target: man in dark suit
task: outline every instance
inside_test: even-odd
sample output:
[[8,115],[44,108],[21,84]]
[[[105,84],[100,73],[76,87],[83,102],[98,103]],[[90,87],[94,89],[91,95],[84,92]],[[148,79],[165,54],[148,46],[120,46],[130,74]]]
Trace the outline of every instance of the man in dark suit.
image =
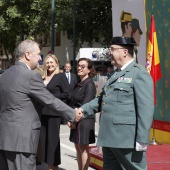
[[70,72],[71,68],[71,64],[67,62],[65,65],[65,75],[68,81],[69,85],[70,90],[69,88],[70,92],[72,92],[74,89],[75,85],[77,82],[77,78],[75,74]]
[[136,44],[133,38],[119,37],[113,37],[110,53],[111,57],[111,64],[117,67],[113,75],[108,80],[103,88],[103,90],[99,96],[90,102],[84,105],[79,109],[83,111],[85,117],[92,114],[99,109],[101,113],[100,124],[97,145],[102,146],[103,156],[103,170],[147,170],[146,155],[146,151],[149,140],[150,129],[152,122],[154,110],[153,97],[153,82],[151,77],[148,73],[145,68],[137,64],[133,58],[133,49]]
[[2,75],[0,79],[0,166],[2,170],[35,170],[36,166],[35,155],[37,151],[37,147],[38,143],[41,124],[39,116],[41,112],[41,106],[44,105],[49,107],[55,111],[57,111],[56,114],[65,118],[69,121],[79,120],[82,115],[65,104],[60,100],[54,97],[46,88],[44,84],[40,74],[32,71],[37,67],[38,63],[41,59],[39,46],[36,42],[29,40],[25,40],[20,43],[18,47],[18,52],[19,60],[16,64],[5,71]]
[[[74,90],[74,88],[77,82],[77,78],[75,74],[70,72],[71,70],[71,64],[68,62],[66,62],[64,67],[65,73],[64,71],[65,77],[67,81],[65,81],[69,84],[67,84],[69,88],[68,91],[69,89],[69,95],[71,96],[71,94]],[[62,117],[61,124],[65,124],[63,125],[67,124],[67,120],[63,118]],[[68,97],[67,103],[69,106],[70,100],[69,99],[70,97]]]

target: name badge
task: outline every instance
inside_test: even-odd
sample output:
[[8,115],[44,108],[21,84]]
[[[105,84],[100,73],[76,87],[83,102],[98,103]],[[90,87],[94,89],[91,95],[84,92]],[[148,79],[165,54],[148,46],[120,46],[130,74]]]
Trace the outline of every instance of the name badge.
[[129,78],[119,77],[117,81],[118,82],[127,83],[131,83],[132,82],[132,78]]

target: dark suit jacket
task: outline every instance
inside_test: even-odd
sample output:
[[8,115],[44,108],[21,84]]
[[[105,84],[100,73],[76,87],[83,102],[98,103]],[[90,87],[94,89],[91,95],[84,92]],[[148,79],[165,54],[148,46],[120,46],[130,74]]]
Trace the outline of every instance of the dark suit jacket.
[[34,72],[36,71],[29,70],[27,66],[23,62],[18,62],[17,64],[11,67],[5,71],[2,75],[0,79],[0,149],[10,151],[17,152],[21,152],[32,153],[36,154],[39,137],[40,128],[41,124],[40,122],[39,115],[41,110],[41,106],[44,105],[56,110],[56,115],[63,115],[67,119],[73,122],[75,115],[75,111],[69,107],[60,100],[56,98],[47,90],[39,73]]
[[69,86],[69,91],[72,93],[77,82],[77,78],[75,74],[74,73],[70,73],[71,77],[71,81],[69,85],[66,75],[66,73],[64,73],[65,77],[65,79],[66,79]]
[[[71,106],[73,108],[80,108],[83,104],[87,103],[93,99],[94,99],[94,98],[96,94],[96,89],[94,81],[88,77],[89,78],[87,78],[83,81],[76,84],[75,88],[71,96],[70,103],[69,101],[69,106]],[[89,116],[86,118],[95,118],[95,116],[93,115]]]
[[[58,73],[60,74],[55,74],[52,78],[50,82],[48,83],[46,88],[48,89],[50,93],[51,93],[56,97],[63,101],[65,103],[69,102],[68,101],[69,95],[69,86],[68,82],[65,78],[65,75],[62,73]],[[53,110],[48,107],[44,107],[42,113],[44,115],[49,115],[56,116],[56,111]]]

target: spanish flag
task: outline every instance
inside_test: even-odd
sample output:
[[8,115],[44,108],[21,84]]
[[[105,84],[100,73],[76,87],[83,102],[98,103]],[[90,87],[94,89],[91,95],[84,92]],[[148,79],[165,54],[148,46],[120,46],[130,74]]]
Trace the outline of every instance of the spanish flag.
[[150,74],[153,79],[154,85],[154,103],[156,106],[156,83],[161,77],[162,79],[162,75],[160,65],[159,53],[157,39],[156,31],[155,26],[154,17],[152,14],[151,20],[150,31],[149,35],[147,51],[147,55],[146,68],[147,70]]

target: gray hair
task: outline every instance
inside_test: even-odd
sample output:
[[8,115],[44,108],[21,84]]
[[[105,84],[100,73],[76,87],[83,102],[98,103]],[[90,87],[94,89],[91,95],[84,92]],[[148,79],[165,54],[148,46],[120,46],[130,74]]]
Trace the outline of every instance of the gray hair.
[[39,45],[37,42],[27,39],[23,41],[18,45],[17,53],[19,54],[17,54],[19,58],[20,57],[23,56],[27,51],[34,52],[36,46],[40,46]]

